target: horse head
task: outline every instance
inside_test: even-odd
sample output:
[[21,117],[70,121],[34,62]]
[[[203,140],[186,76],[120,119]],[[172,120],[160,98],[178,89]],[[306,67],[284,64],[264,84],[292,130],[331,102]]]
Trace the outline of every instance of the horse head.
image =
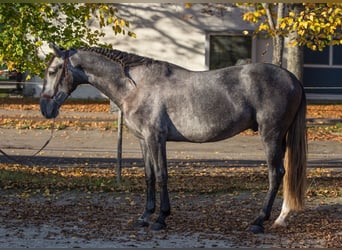
[[86,77],[84,73],[81,68],[74,65],[72,65],[72,57],[77,54],[77,50],[72,49],[70,50],[65,50],[55,45],[52,45],[55,54],[50,61],[44,75],[44,82],[42,91],[40,97],[40,106],[42,114],[47,118],[54,118],[58,115],[60,106],[63,104],[68,97],[76,88],[80,83],[86,83]]

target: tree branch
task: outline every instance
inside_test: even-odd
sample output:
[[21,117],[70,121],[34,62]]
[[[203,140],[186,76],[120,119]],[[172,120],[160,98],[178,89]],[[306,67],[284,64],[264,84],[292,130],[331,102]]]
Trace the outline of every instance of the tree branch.
[[277,21],[276,28],[279,29],[280,21],[280,19],[284,18],[285,10],[285,4],[283,3],[278,3],[277,19]]
[[262,3],[263,8],[265,9],[268,22],[271,30],[275,31],[275,26],[274,21],[272,17],[270,6],[268,3]]

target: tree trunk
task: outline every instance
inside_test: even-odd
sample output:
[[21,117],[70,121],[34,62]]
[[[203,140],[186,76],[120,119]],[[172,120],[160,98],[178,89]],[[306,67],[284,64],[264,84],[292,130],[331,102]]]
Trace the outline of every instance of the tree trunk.
[[[288,49],[287,65],[287,69],[295,75],[302,83],[303,79],[303,66],[304,48],[301,46],[290,46]],[[303,10],[303,5],[301,4],[290,4],[289,7],[290,11],[294,12],[296,16]],[[288,37],[290,41],[297,40],[298,36],[297,32],[291,32]]]
[[[277,33],[275,37],[273,40],[274,44],[273,55],[273,63],[279,65],[281,68],[282,66],[282,62],[284,46],[284,37],[278,34]],[[283,3],[278,3],[277,16],[276,26],[275,29],[278,30],[279,30],[279,26],[280,24],[279,20],[284,17],[285,9],[285,4]]]
[[279,20],[284,17],[285,9],[285,4],[283,3],[278,3],[277,8],[277,14],[275,20],[272,14],[272,5],[271,5],[267,3],[262,3],[262,5],[266,12],[267,19],[270,29],[274,32],[272,40],[273,44],[273,48],[272,63],[281,67],[282,66],[282,62],[284,46],[284,37],[278,34],[279,27],[280,23]]
[[[287,65],[287,69],[295,75],[300,81],[301,83],[303,80],[303,51],[304,51],[302,46],[292,46],[288,48],[288,54]],[[289,36],[289,37],[290,38],[292,35]]]
[[282,36],[276,35],[277,36],[273,37],[273,51],[272,60],[272,64],[278,65],[278,66],[282,67],[282,62],[284,46],[284,39]]

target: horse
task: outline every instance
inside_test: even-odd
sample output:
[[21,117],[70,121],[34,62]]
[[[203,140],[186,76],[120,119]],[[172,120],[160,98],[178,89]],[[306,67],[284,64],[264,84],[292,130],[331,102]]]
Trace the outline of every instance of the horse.
[[[145,165],[146,199],[144,211],[134,225],[142,227],[148,227],[152,230],[160,230],[166,227],[166,218],[170,215],[171,209],[168,188],[168,179],[166,141],[181,141],[197,143],[213,142],[229,138],[247,129],[258,130],[264,147],[268,169],[269,187],[260,211],[249,227],[253,233],[264,233],[264,221],[269,219],[274,201],[280,186],[283,180],[283,201],[280,214],[272,226],[286,226],[286,219],[290,211],[303,209],[306,177],[307,146],[306,129],[306,99],[302,84],[294,75],[285,69],[271,64],[259,63],[234,66],[216,70],[198,71],[191,71],[171,63],[117,50],[96,47],[63,49],[53,44],[54,54],[47,66],[44,76],[44,82],[40,98],[41,113],[48,119],[56,117],[61,106],[79,84],[91,84],[103,93],[118,106],[123,113],[127,127],[139,140]],[[160,188],[160,214],[151,226],[148,218],[156,211],[156,183]]]

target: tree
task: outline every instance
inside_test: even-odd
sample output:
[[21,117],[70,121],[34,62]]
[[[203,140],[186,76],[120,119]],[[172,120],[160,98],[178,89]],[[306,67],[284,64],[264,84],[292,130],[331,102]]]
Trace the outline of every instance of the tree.
[[117,34],[122,33],[130,36],[135,37],[134,33],[128,30],[129,26],[129,22],[117,16],[118,10],[114,5],[106,4],[93,4],[87,3],[83,4],[71,3],[17,3],[4,3],[0,4],[0,64],[6,63],[10,71],[15,68],[18,71],[28,71],[32,74],[42,76],[43,70],[49,57],[43,58],[39,55],[42,47],[45,42],[49,43],[53,42],[61,46],[68,48],[72,46],[86,46],[97,45],[110,47],[112,45],[100,43],[100,38],[105,36],[105,33],[100,29],[106,26],[111,26],[114,33]]
[[[304,45],[313,50],[322,50],[325,46],[342,44],[341,24],[342,20],[342,3],[310,3],[288,4],[284,15],[282,17],[280,10],[283,4],[238,4],[247,11],[243,15],[244,20],[257,24],[256,33],[264,32],[273,37],[274,46],[274,50],[278,50],[276,40],[281,37],[289,39],[288,45],[291,56],[288,62],[288,70],[293,71],[300,80],[303,72],[297,70],[302,67],[302,50]],[[274,61],[278,60],[279,51],[273,51]],[[277,23],[276,26],[271,24]]]
[[[6,4],[0,4],[0,65],[6,63],[9,70],[15,69],[19,72],[29,72],[34,75],[38,75],[42,77],[43,71],[50,56],[40,57],[39,52],[45,41],[49,43],[53,42],[66,48],[74,46],[86,46],[97,45],[111,47],[111,45],[100,43],[100,38],[106,35],[101,29],[106,26],[111,26],[114,34],[122,33],[135,38],[135,33],[128,30],[129,26],[129,22],[117,16],[118,10],[114,5],[102,4],[48,3],[8,3]],[[122,112],[119,112],[119,122],[120,126],[118,134],[119,138],[118,145],[118,183],[121,179],[122,123]]]
[[[271,5],[267,3],[262,3],[262,6],[265,12],[266,18],[268,24],[269,30],[273,35],[272,34],[273,44],[273,52],[272,63],[277,65],[282,66],[282,58],[284,47],[284,37],[280,35],[277,34],[277,30],[279,30],[280,22],[284,15],[285,9],[285,4],[283,3],[279,3],[277,7],[277,19],[273,18]],[[260,25],[259,28],[261,27]]]
[[[290,46],[288,47],[287,56],[287,69],[295,75],[296,75],[298,79],[302,82],[303,82],[303,71],[304,55],[304,51],[303,46],[300,46],[295,44],[295,45]],[[295,16],[298,16],[303,9],[303,5],[299,3],[300,4],[290,4],[289,9],[290,13],[294,13]],[[288,37],[290,42],[291,41],[298,41],[299,37],[298,33],[294,30],[293,30],[291,32],[290,30]]]

